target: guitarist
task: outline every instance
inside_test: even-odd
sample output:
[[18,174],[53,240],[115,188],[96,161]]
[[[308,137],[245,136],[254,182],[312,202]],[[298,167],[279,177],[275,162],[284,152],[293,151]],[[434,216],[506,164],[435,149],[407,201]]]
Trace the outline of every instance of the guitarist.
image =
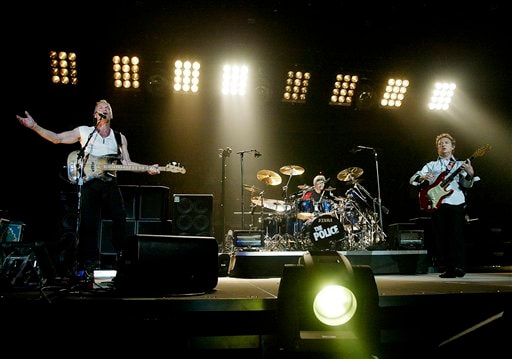
[[464,277],[465,273],[465,248],[464,231],[466,200],[463,189],[472,187],[475,180],[475,173],[470,160],[458,161],[454,156],[456,141],[453,136],[447,133],[442,133],[436,136],[435,141],[438,156],[436,160],[428,162],[410,178],[409,183],[414,186],[429,186],[426,188],[432,188],[457,170],[458,174],[443,188],[444,197],[430,210],[434,237],[438,257],[433,259],[439,267],[444,267],[444,272],[438,275],[442,278]]
[[[126,213],[124,203],[115,172],[109,172],[99,177],[83,183],[80,196],[81,201],[79,210],[80,218],[78,245],[73,256],[73,261],[78,266],[74,270],[79,273],[92,285],[93,271],[97,268],[99,256],[98,241],[98,230],[100,226],[102,210],[110,214],[112,221],[112,244],[119,254],[125,239]],[[96,103],[93,114],[94,126],[79,126],[71,130],[58,133],[45,129],[38,124],[26,110],[25,113],[26,117],[16,115],[19,122],[24,126],[32,130],[43,138],[55,144],[69,144],[80,143],[81,147],[85,147],[85,162],[88,155],[95,156],[115,156],[124,165],[140,165],[131,160],[128,150],[127,138],[122,133],[116,133],[111,127],[111,121],[113,117],[113,112],[110,104],[105,100],[101,100]],[[148,174],[155,175],[160,172],[158,165],[151,165],[148,170]]]

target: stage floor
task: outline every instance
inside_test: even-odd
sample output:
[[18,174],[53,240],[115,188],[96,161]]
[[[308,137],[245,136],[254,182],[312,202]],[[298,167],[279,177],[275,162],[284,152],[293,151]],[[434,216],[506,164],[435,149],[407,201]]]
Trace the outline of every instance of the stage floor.
[[[278,294],[281,278],[277,276],[255,277],[219,276],[216,287],[203,292],[179,294],[162,292],[156,293],[120,293],[111,281],[115,271],[97,270],[93,287],[88,288],[49,286],[37,290],[21,289],[1,293],[0,304],[3,309],[2,322],[5,328],[19,328],[10,332],[17,333],[28,328],[37,328],[39,338],[53,339],[54,332],[45,332],[45,326],[50,323],[60,329],[59,336],[74,341],[74,332],[66,332],[66,328],[89,327],[109,333],[121,333],[126,339],[116,353],[128,354],[136,347],[156,356],[162,350],[183,351],[189,354],[219,354],[231,358],[281,358],[276,341]],[[480,350],[493,357],[507,348],[505,336],[511,324],[512,288],[512,267],[497,267],[485,272],[469,272],[463,278],[443,279],[433,272],[406,274],[374,274],[378,295],[379,314],[375,316],[375,324],[380,333],[379,359],[444,357],[455,353],[468,357]],[[99,342],[94,347],[104,350],[112,349],[112,344]],[[254,255],[241,255],[238,259],[248,257],[253,260]]]

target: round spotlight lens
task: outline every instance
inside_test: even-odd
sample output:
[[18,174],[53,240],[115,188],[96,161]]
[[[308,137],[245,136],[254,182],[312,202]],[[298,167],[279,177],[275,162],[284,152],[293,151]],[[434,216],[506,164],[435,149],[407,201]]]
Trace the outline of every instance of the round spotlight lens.
[[313,308],[316,318],[326,325],[333,326],[338,326],[348,322],[355,314],[357,307],[357,301],[353,292],[347,288],[339,285],[331,285],[322,289],[316,296],[313,304]]

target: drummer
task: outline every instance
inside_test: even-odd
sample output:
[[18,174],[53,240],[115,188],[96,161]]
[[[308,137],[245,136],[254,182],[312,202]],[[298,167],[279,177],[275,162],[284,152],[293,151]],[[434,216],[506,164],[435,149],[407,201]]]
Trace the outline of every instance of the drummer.
[[313,212],[314,213],[324,212],[328,209],[322,207],[322,203],[324,203],[327,198],[323,198],[326,196],[325,190],[325,185],[327,181],[324,175],[318,174],[320,175],[315,176],[313,180],[313,187],[306,191],[302,196],[301,200],[310,200],[315,208],[312,208]]

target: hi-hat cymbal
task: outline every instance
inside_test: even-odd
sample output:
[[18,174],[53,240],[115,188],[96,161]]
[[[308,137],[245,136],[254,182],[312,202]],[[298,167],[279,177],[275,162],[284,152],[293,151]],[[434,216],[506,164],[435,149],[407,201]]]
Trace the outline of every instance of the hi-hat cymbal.
[[361,176],[364,172],[362,168],[356,167],[349,167],[339,172],[337,176],[337,179],[341,181],[347,181],[355,179]]
[[287,211],[291,209],[291,206],[284,201],[283,200],[271,199],[263,198],[260,196],[255,197],[251,198],[251,201],[254,205],[261,206],[265,208],[273,210],[277,212],[282,212]]
[[329,187],[324,190],[326,191],[332,191],[336,190],[336,188],[330,187]]
[[257,187],[253,185],[250,185],[244,184],[243,187],[250,192],[254,193],[255,192],[261,192],[262,190]]
[[261,170],[257,172],[257,179],[264,183],[264,184],[271,185],[279,185],[282,181],[282,180],[281,176],[277,173],[273,171],[269,170]]
[[301,190],[305,190],[311,187],[312,186],[310,186],[306,184],[301,184],[303,185],[298,185],[297,188]]
[[296,175],[300,175],[304,173],[305,171],[305,169],[297,165],[287,165],[280,168],[280,172],[285,175],[295,176]]

